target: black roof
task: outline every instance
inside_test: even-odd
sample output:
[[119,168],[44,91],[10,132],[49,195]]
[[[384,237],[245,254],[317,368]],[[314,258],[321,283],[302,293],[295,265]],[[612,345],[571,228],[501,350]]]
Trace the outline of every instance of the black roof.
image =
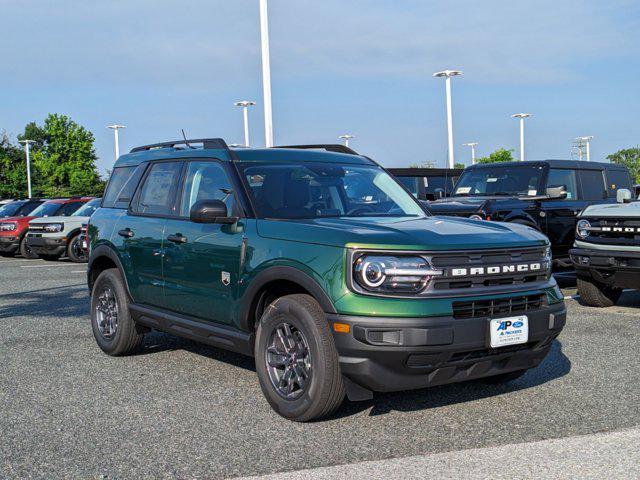
[[459,176],[463,171],[463,169],[434,168],[433,168],[389,168],[386,170],[395,176],[418,176],[422,177],[447,175],[452,176]]
[[490,168],[493,166],[498,165],[502,167],[539,166],[547,165],[555,167],[572,169],[577,170],[585,170],[589,169],[593,170],[614,169],[626,170],[626,166],[611,163],[599,162],[591,162],[572,160],[564,160],[548,159],[546,160],[536,160],[520,162],[521,161],[493,163],[481,163],[467,167],[468,169],[485,168]]

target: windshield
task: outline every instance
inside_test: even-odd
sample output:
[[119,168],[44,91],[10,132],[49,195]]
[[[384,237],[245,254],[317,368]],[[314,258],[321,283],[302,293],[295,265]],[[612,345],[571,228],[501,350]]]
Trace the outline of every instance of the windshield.
[[19,215],[19,211],[26,202],[16,201],[18,202],[13,202],[3,205],[0,209],[0,217],[6,217],[15,216]]
[[414,197],[418,197],[419,190],[418,187],[418,182],[420,179],[420,177],[396,177],[396,179],[402,183],[414,196]]
[[497,166],[489,168],[479,168],[464,170],[455,188],[454,196],[485,196],[498,195],[521,196],[535,196],[539,194],[541,179],[543,172],[543,166]]
[[90,217],[94,212],[100,205],[101,199],[97,198],[92,200],[85,204],[72,214],[72,216],[86,216]]
[[60,208],[61,208],[62,204],[55,202],[45,202],[37,208],[31,212],[31,216],[38,217],[44,217],[51,216],[55,215]]
[[258,216],[262,218],[290,219],[295,218],[409,216],[422,217],[427,215],[416,202],[392,177],[379,167],[356,165],[339,165],[328,163],[307,163],[261,164],[241,162],[239,166],[252,198]]

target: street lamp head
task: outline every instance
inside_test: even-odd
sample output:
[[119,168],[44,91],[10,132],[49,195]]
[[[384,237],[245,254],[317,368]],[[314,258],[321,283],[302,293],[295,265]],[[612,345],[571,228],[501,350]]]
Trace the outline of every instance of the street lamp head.
[[343,139],[347,140],[355,138],[355,136],[350,134],[343,134],[338,137],[339,139]]
[[532,114],[526,113],[517,113],[519,114],[514,114],[510,116],[513,118],[527,118],[532,116]]
[[243,107],[247,107],[256,105],[256,102],[252,101],[248,101],[244,100],[245,101],[238,101],[233,104],[236,106]]
[[25,139],[23,140],[19,140],[19,143],[26,145],[31,144],[36,142],[35,140]]
[[594,137],[592,136],[579,136],[578,138],[577,136],[575,140],[578,141],[588,142]]
[[116,130],[121,129],[127,128],[125,127],[127,126],[116,124],[112,125],[110,125],[105,128],[107,128]]
[[440,71],[433,74],[434,77],[450,77],[462,75],[462,71],[456,70],[442,70],[444,71]]
[[478,145],[478,142],[470,142],[468,143],[464,143],[462,144],[463,146],[474,147]]

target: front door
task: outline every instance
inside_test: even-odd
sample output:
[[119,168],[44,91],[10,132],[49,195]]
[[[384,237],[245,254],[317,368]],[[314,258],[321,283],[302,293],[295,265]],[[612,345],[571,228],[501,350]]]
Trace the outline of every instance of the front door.
[[189,220],[189,212],[194,203],[201,200],[221,199],[226,203],[230,215],[236,210],[235,197],[226,171],[222,164],[214,160],[192,160],[187,163],[184,176],[184,183],[179,204],[180,208],[179,219],[170,219],[166,222],[163,263],[164,294],[165,308],[195,317],[220,323],[230,323],[232,310],[236,295],[243,239],[243,220],[232,225],[204,224],[194,223]]

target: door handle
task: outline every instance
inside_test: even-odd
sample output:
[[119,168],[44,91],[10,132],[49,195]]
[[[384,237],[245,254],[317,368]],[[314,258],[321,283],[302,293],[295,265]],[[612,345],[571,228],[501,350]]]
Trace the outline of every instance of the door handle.
[[179,244],[182,243],[186,243],[187,241],[187,237],[183,236],[183,235],[179,233],[177,234],[169,235],[167,238],[168,241]]
[[129,228],[125,228],[118,231],[118,235],[125,238],[130,238],[134,236],[134,232]]

